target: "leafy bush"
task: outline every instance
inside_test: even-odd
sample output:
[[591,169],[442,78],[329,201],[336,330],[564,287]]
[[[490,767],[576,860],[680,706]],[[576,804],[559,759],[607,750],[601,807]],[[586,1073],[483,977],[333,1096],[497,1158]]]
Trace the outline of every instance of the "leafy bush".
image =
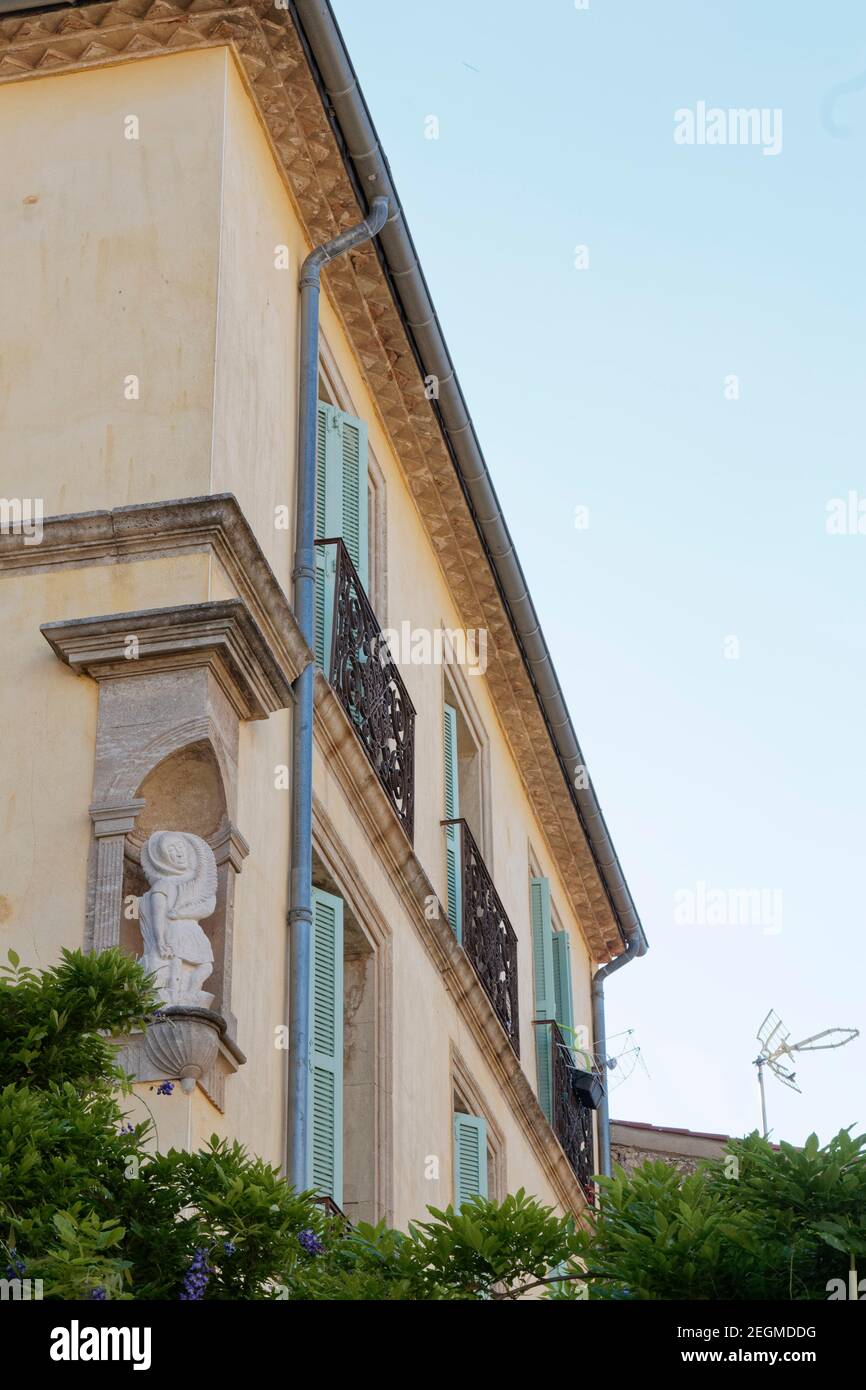
[[129,1081],[117,1067],[110,1037],[146,1026],[158,1003],[139,965],[115,950],[92,956],[65,951],[58,967],[39,974],[21,966],[13,952],[0,972],[0,1235],[9,1277],[40,1278],[47,1298],[371,1300],[512,1298],[568,1258],[575,1245],[575,1225],[519,1192],[501,1204],[477,1199],[460,1210],[435,1211],[406,1234],[364,1224],[350,1230],[339,1218],[327,1215],[311,1193],[295,1193],[269,1164],[248,1155],[242,1145],[213,1137],[201,1152],[150,1153],[146,1146],[152,1123],[127,1124],[118,1099],[129,1091]]
[[520,1191],[499,1203],[476,1198],[457,1211],[432,1209],[405,1233],[362,1224],[350,1229],[307,1193],[296,1193],[270,1165],[216,1135],[200,1152],[150,1153],[151,1123],[126,1123],[121,1106],[130,1082],[117,1067],[111,1037],[146,1027],[158,1004],[141,966],[115,950],[92,956],[66,951],[56,968],[39,973],[21,967],[13,952],[0,972],[0,1251],[0,1276],[40,1278],[47,1298],[370,1300],[507,1300],[530,1293],[563,1300],[592,1299],[826,1299],[829,1280],[847,1280],[849,1264],[866,1262],[866,1139],[843,1131],[822,1149],[813,1135],[801,1151],[784,1143],[777,1150],[756,1135],[729,1144],[729,1157],[685,1177],[660,1161],[600,1182],[604,1204],[586,1230]]
[[777,1149],[756,1134],[728,1142],[728,1159],[706,1164],[686,1178],[663,1162],[648,1162],[628,1177],[620,1168],[611,1179],[600,1179],[603,1203],[592,1232],[581,1234],[577,1243],[590,1271],[590,1298],[826,1300],[829,1280],[847,1278],[850,1261],[866,1256],[866,1135],[855,1138],[845,1129],[822,1148],[813,1134],[801,1150],[783,1142]]

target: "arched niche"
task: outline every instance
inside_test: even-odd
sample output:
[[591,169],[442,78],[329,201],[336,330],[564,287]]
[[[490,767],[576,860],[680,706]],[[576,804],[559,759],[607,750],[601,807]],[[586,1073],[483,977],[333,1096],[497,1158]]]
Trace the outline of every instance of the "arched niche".
[[[220,1013],[220,1051],[213,1071],[199,1082],[220,1107],[224,1077],[245,1060],[238,1047],[231,998],[234,880],[249,850],[234,822],[238,790],[239,729],[242,722],[265,719],[291,704],[291,682],[302,667],[284,659],[281,627],[255,621],[245,600],[239,597],[49,622],[41,628],[56,655],[74,671],[98,681],[99,691],[90,815],[93,829],[89,856],[84,943],[90,953],[122,946],[140,956],[142,945],[133,905],[144,889],[139,858],[146,836],[156,828],[200,835],[212,848],[219,872],[216,909],[202,926],[213,942],[214,970],[206,992],[214,994],[213,1013]],[[127,1069],[141,1081],[162,1075],[142,1038],[134,1038],[126,1048]],[[281,634],[277,650],[262,629]]]
[[201,923],[211,941],[214,954],[214,968],[205,988],[214,995],[214,1009],[223,1016],[227,1026],[226,1039],[230,1043],[236,1038],[236,1021],[231,1009],[234,896],[234,880],[248,851],[245,841],[230,819],[225,784],[216,751],[206,737],[174,749],[147,772],[134,794],[141,806],[134,827],[127,832],[124,842],[123,892],[124,909],[119,946],[132,954],[141,955],[142,943],[136,913],[136,901],[149,887],[141,867],[141,852],[150,835],[157,830],[180,830],[200,836],[211,846],[217,862],[218,886],[216,907],[212,916]]

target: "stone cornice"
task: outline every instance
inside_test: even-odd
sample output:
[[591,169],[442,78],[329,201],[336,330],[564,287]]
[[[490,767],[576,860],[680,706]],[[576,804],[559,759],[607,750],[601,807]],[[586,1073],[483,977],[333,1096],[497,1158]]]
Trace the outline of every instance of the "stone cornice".
[[121,803],[115,802],[91,805],[90,810],[94,836],[98,838],[130,834],[134,829],[137,816],[145,808],[146,801],[137,797],[127,802]]
[[44,623],[40,629],[57,656],[79,674],[85,674],[98,680],[125,679],[157,673],[205,666],[213,673],[240,720],[262,719],[292,703],[291,681],[297,672],[283,673],[242,599],[227,600]]
[[[355,352],[465,626],[488,631],[488,684],[521,776],[594,958],[601,961],[622,953],[622,940],[606,891],[579,822],[547,728],[469,508],[375,249],[368,245],[328,267],[325,277],[328,292]],[[80,8],[12,15],[0,20],[0,83],[220,45],[233,49],[288,190],[312,246],[358,222],[358,202],[297,33],[286,11],[260,0],[113,0]]]
[[312,657],[299,630],[291,607],[233,494],[228,493],[120,507],[115,509],[44,518],[41,543],[27,546],[21,534],[0,533],[0,577],[80,566],[149,560],[193,552],[213,553],[264,634],[280,664],[293,678]]

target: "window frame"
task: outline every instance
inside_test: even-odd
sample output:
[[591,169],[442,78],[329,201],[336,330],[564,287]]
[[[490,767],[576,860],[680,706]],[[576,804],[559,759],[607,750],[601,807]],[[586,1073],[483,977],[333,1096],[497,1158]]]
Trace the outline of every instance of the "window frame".
[[452,1042],[450,1052],[451,1135],[449,1139],[452,1166],[451,1181],[451,1194],[455,1197],[456,1175],[453,1170],[453,1117],[457,1112],[484,1119],[487,1132],[487,1154],[488,1196],[490,1200],[502,1201],[508,1192],[507,1181],[506,1144],[503,1132],[493,1115],[479,1086],[461,1054]]
[[376,457],[370,437],[370,421],[369,414],[359,410],[339,370],[335,356],[323,334],[320,335],[318,385],[318,398],[367,423],[368,545],[369,598],[379,624],[384,629],[388,627],[387,504],[387,486],[384,473]]
[[[478,759],[478,796],[480,825],[476,825],[466,814],[464,783],[458,772],[461,817],[466,819],[479,846],[485,865],[493,878],[494,874],[493,854],[491,770],[490,741],[486,729],[469,692],[467,676],[453,662],[443,662],[441,693],[444,725],[444,705],[451,705],[462,722],[467,735],[475,747]],[[442,619],[442,629],[449,625]],[[443,775],[444,779],[444,751],[443,747]],[[458,751],[458,770],[460,760]]]

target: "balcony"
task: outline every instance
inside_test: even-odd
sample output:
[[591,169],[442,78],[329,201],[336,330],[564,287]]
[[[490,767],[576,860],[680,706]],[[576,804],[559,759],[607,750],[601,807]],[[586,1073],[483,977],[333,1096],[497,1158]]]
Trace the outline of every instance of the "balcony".
[[460,894],[460,929],[458,936],[503,1027],[515,1052],[519,1056],[518,980],[517,975],[517,939],[465,818],[441,821],[443,826],[453,828],[450,833],[458,836],[460,870],[457,881],[457,890]]
[[414,753],[415,709],[381,632],[381,628],[349,554],[341,538],[316,540],[316,547],[336,547],[336,568],[334,573],[330,652],[326,654],[326,673],[355,730],[375,772],[411,843],[414,829]]
[[573,1055],[555,1021],[535,1019],[537,1045],[551,1049],[551,1090],[552,1112],[550,1118],[551,1125],[589,1202],[594,1202],[594,1185],[592,1180],[594,1171],[593,1110],[582,1098],[577,1089],[578,1070]]

